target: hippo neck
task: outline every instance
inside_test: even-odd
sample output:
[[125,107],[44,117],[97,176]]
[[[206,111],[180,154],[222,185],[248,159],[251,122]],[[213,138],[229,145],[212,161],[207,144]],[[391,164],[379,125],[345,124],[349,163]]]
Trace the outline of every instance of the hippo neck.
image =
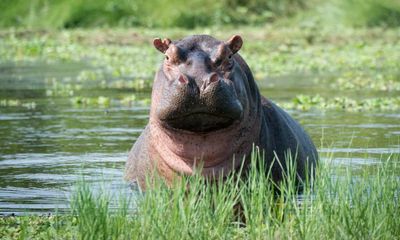
[[[228,174],[231,170],[240,166],[244,158],[250,154],[254,143],[258,146],[259,134],[261,127],[261,113],[253,113],[251,118],[247,118],[228,127],[211,133],[201,134],[165,128],[159,121],[150,119],[150,140],[152,156],[158,161],[162,161],[169,169],[177,173],[190,175],[197,167],[202,166],[202,174],[206,176],[224,174]],[[256,108],[255,111],[261,110]]]

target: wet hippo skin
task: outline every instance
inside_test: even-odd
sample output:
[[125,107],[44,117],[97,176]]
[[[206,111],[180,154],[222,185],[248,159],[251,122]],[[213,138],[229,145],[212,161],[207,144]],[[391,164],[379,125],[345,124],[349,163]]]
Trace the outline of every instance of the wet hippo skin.
[[[150,116],[148,124],[130,151],[125,172],[125,180],[138,183],[144,189],[146,175],[155,171],[169,183],[177,176],[192,174],[198,165],[202,167],[202,176],[211,177],[225,175],[238,168],[243,164],[245,165],[254,145],[265,151],[264,159],[267,172],[271,168],[273,181],[281,181],[285,169],[285,156],[290,152],[295,159],[298,178],[303,179],[314,169],[318,156],[313,142],[301,126],[282,109],[269,100],[261,96],[249,67],[238,53],[243,44],[242,37],[235,35],[225,42],[206,35],[193,35],[177,41],[155,39],[153,43],[156,49],[165,55],[164,61],[156,74],[153,86]],[[273,158],[278,157],[281,161],[280,165]]]

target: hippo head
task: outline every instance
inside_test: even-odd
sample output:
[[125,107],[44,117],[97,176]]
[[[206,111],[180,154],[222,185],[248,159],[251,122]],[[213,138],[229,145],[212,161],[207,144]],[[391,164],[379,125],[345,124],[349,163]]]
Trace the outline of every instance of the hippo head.
[[241,58],[236,54],[240,49],[243,42],[241,36],[235,35],[225,42],[206,35],[194,35],[178,41],[155,39],[153,43],[156,48],[165,55],[164,61],[156,76],[153,91],[151,113],[151,118],[158,120],[163,127],[181,131],[192,132],[198,134],[206,134],[228,128],[242,121],[249,102],[245,86],[248,78],[240,63]]
[[238,53],[243,43],[242,38],[236,35],[232,37],[227,41],[220,41],[208,35],[193,35],[177,41],[155,39],[153,43],[156,49],[165,55],[163,62],[156,74],[153,86],[149,124],[146,128],[148,133],[149,145],[148,150],[151,156],[158,164],[159,171],[164,173],[169,172],[184,174],[192,174],[196,166],[202,166],[202,175],[211,177],[217,174],[226,174],[233,168],[238,167],[246,155],[250,153],[254,143],[258,144],[262,118],[261,96],[248,66]]

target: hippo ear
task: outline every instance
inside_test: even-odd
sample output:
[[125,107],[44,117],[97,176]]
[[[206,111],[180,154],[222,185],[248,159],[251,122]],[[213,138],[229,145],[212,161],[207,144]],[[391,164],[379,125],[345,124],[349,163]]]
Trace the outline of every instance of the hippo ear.
[[160,52],[165,53],[167,49],[168,49],[171,42],[171,40],[167,38],[163,40],[162,40],[159,38],[155,38],[153,41],[153,43],[154,47],[160,51]]
[[233,54],[234,54],[239,51],[242,46],[243,42],[242,38],[238,35],[233,35],[226,43],[226,45],[229,47]]

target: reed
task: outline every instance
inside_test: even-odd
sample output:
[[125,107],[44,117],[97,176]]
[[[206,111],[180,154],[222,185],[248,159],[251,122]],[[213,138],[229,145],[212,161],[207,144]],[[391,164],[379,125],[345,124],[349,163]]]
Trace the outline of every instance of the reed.
[[133,199],[122,195],[116,198],[105,191],[93,191],[88,182],[81,181],[77,184],[71,203],[71,214],[46,217],[31,216],[0,218],[0,237],[16,239],[173,239],[331,239],[397,239],[400,234],[400,204],[399,155],[391,155],[375,168],[374,172],[365,170],[354,175],[352,168],[339,168],[333,165],[330,158],[321,162],[316,169],[315,177],[303,181],[300,193],[294,171],[294,166],[289,158],[285,162],[290,165],[286,180],[277,185],[273,184],[264,170],[264,166],[258,160],[261,154],[254,150],[248,177],[236,177],[242,173],[229,176],[222,184],[215,184],[201,177],[199,173],[177,180],[169,188],[158,176],[152,176],[151,184],[152,188],[145,192],[137,193]]

